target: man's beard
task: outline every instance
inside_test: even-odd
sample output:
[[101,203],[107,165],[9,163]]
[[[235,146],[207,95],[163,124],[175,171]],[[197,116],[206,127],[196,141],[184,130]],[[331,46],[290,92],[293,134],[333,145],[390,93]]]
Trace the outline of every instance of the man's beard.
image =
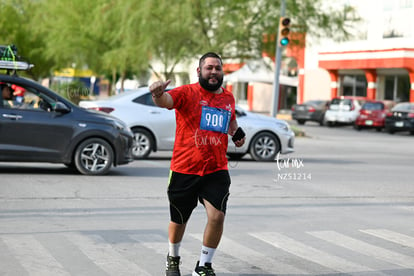
[[213,84],[211,84],[209,83],[209,79],[205,78],[202,77],[200,73],[199,78],[199,82],[202,87],[203,88],[208,91],[213,92],[217,91],[221,86],[223,82],[223,76],[217,76],[217,83]]

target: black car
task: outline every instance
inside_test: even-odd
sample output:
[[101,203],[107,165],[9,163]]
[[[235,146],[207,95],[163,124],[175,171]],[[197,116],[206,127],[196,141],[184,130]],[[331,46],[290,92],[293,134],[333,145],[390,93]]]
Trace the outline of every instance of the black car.
[[[17,76],[14,72],[0,74],[0,86],[2,90],[0,101],[0,161],[15,162],[38,162],[61,163],[77,169],[81,173],[87,175],[102,175],[107,173],[111,167],[132,162],[131,150],[133,143],[133,135],[129,128],[120,120],[107,114],[90,111],[79,107],[52,91],[31,80]],[[10,67],[0,60],[0,69]],[[11,90],[14,95],[7,95]]]
[[385,119],[385,128],[387,132],[392,134],[396,132],[403,131],[408,131],[414,135],[414,103],[404,102],[405,103],[400,103],[396,105],[387,115]]
[[311,100],[301,104],[297,104],[292,106],[292,119],[297,120],[298,124],[302,125],[306,123],[306,121],[312,121],[317,122],[321,125],[325,124],[324,123],[324,118],[325,112],[329,106],[329,101],[323,100]]

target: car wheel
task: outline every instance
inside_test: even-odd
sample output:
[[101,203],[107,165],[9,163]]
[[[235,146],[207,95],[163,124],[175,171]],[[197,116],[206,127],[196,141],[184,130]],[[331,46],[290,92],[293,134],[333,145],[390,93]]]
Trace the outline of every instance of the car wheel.
[[276,136],[267,132],[263,132],[256,135],[252,140],[250,147],[250,153],[255,161],[273,161],[280,150],[280,145],[278,140]]
[[377,127],[376,130],[377,132],[381,132],[382,131],[382,127]]
[[230,159],[234,160],[238,160],[242,159],[242,157],[246,154],[244,153],[227,153],[227,155]]
[[140,128],[133,128],[132,131],[134,135],[134,145],[132,149],[132,154],[134,159],[143,159],[147,158],[153,149],[154,147],[154,141],[153,137],[150,132],[144,129]]
[[322,114],[319,120],[320,121],[318,121],[320,126],[324,126],[325,124],[325,118],[324,114]]
[[107,173],[111,167],[113,163],[114,159],[114,153],[111,146],[105,140],[98,138],[90,138],[81,143],[76,149],[75,153],[74,162],[77,170],[81,173],[87,175],[103,175]]
[[392,128],[388,128],[387,131],[389,134],[394,134],[395,132]]
[[306,121],[307,120],[297,120],[297,123],[300,125],[304,125]]
[[325,122],[324,124],[324,119],[320,119],[322,120],[319,120],[319,124],[320,126],[324,126]]

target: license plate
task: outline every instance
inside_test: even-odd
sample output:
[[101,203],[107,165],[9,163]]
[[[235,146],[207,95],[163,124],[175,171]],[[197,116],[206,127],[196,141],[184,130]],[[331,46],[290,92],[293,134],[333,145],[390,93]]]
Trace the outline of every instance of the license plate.
[[403,127],[404,126],[404,122],[400,121],[399,122],[395,122],[395,126],[398,127]]
[[373,125],[373,121],[371,120],[366,120],[365,123],[365,125],[369,126]]

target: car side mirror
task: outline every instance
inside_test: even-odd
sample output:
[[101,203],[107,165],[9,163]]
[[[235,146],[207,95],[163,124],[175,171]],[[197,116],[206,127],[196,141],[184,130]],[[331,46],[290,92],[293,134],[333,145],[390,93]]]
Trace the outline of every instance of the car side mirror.
[[68,113],[70,112],[70,108],[68,107],[63,103],[58,101],[59,102],[56,102],[54,109],[55,112],[62,113]]

